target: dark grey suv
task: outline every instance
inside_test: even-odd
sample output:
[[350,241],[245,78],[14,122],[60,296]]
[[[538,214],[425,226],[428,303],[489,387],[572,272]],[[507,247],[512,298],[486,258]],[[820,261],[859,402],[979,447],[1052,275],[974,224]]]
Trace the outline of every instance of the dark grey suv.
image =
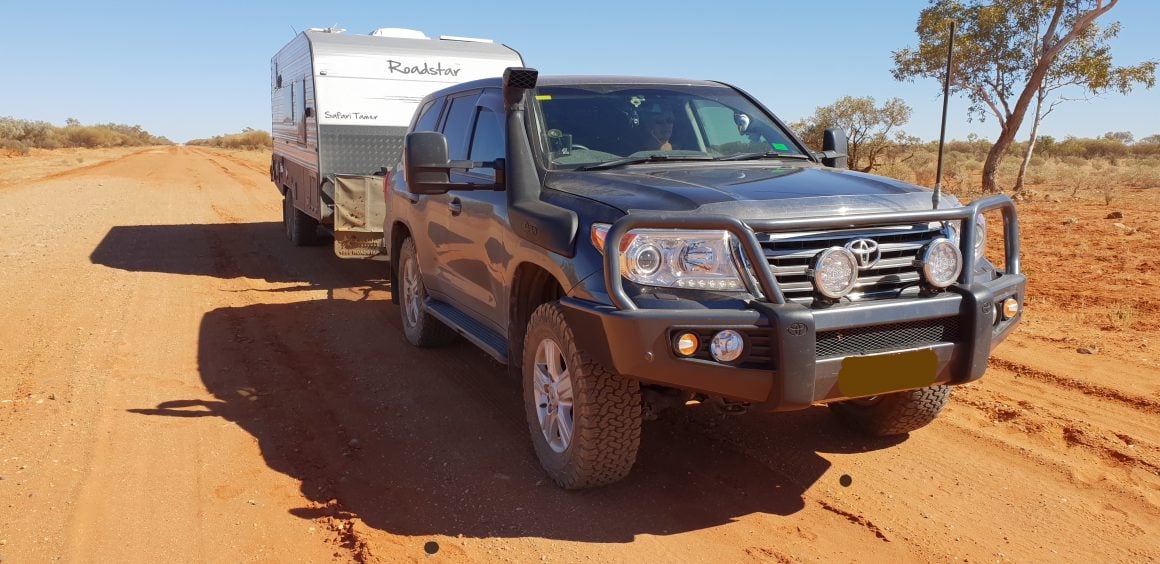
[[[642,419],[693,400],[712,403],[727,411],[803,409],[822,402],[858,430],[879,435],[906,433],[933,421],[948,399],[950,387],[980,378],[991,350],[1020,322],[1026,280],[1019,270],[1018,226],[1013,202],[999,195],[964,205],[947,196],[935,210],[929,190],[890,179],[846,170],[844,133],[830,130],[823,152],[812,152],[762,105],[737,88],[715,82],[623,77],[538,77],[535,70],[512,68],[502,77],[463,84],[428,95],[415,115],[401,163],[386,180],[387,228],[395,293],[408,339],[417,346],[435,346],[460,333],[522,377],[526,412],[534,448],[547,473],[564,488],[594,487],[623,478],[635,461]],[[1000,268],[985,258],[985,212],[993,210],[1002,217],[1004,252]]]

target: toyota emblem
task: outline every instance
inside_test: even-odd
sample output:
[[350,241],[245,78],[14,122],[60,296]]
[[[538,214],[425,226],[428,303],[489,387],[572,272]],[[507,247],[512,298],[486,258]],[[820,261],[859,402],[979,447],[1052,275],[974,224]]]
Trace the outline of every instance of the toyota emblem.
[[879,244],[874,240],[866,238],[860,238],[848,242],[845,246],[846,249],[853,253],[857,260],[860,269],[864,269],[869,268],[877,264],[881,257],[881,252]]

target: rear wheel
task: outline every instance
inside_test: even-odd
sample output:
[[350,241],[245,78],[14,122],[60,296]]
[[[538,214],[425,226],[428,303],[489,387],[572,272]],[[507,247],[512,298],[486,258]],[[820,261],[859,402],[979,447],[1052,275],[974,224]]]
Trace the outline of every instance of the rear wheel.
[[418,347],[431,347],[446,344],[454,340],[456,333],[425,311],[423,304],[427,297],[418,265],[416,246],[413,239],[408,237],[403,242],[400,248],[399,265],[400,300],[399,301],[404,333],[409,342]]
[[905,434],[925,426],[935,420],[948,401],[951,390],[949,386],[938,385],[930,387],[860,399],[843,401],[830,404],[831,411],[848,426],[860,432],[874,436],[888,436]]
[[635,462],[639,445],[642,416],[640,388],[637,381],[622,377],[598,364],[577,348],[572,331],[565,320],[561,306],[555,301],[540,306],[531,316],[524,342],[523,377],[525,411],[534,448],[543,468],[558,485],[567,489],[595,487],[615,482],[626,477]]
[[283,195],[283,222],[288,239],[296,246],[311,246],[317,242],[317,233],[318,221],[295,207],[293,203],[293,192],[288,188]]

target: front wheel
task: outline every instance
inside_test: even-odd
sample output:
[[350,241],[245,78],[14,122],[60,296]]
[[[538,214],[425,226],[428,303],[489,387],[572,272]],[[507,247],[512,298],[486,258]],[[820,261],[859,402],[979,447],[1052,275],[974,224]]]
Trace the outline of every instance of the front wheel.
[[577,348],[572,331],[559,304],[554,302],[539,306],[531,316],[524,342],[523,377],[525,411],[534,448],[541,464],[552,480],[565,489],[579,489],[609,484],[626,477],[635,462],[640,440],[642,413],[640,387],[637,381],[622,377],[598,364]]
[[869,398],[843,401],[830,404],[831,411],[848,426],[860,432],[874,436],[888,436],[905,434],[925,426],[935,420],[949,400],[950,386],[937,385],[919,389],[876,396]]

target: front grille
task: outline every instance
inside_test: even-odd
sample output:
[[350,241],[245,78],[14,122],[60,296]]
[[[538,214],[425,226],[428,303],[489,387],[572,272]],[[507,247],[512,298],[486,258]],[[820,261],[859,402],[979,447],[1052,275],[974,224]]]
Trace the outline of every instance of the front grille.
[[828,248],[845,246],[848,242],[861,238],[872,239],[877,242],[881,251],[881,259],[871,267],[860,270],[857,284],[849,296],[853,301],[897,297],[903,289],[917,284],[921,278],[914,264],[920,249],[932,240],[944,236],[940,227],[923,224],[894,227],[783,234],[763,233],[757,234],[766,258],[785,297],[790,300],[804,302],[812,300],[814,289],[807,275],[807,270],[817,255]]
[[958,317],[946,318],[817,332],[815,351],[817,358],[836,357],[885,352],[950,342],[960,342],[960,326]]

